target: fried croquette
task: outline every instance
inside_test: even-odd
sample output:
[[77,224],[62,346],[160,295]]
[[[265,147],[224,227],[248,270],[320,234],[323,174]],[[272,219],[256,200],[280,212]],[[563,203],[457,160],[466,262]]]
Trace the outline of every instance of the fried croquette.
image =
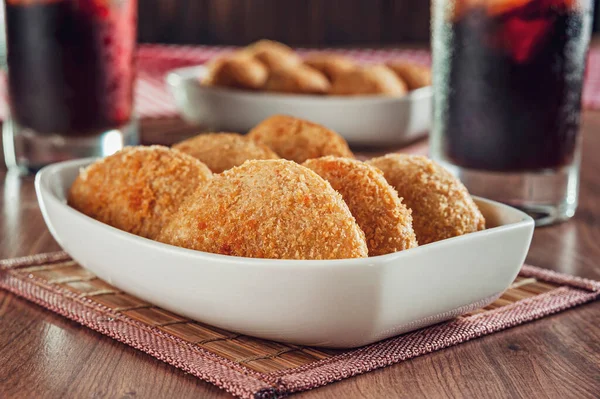
[[365,234],[369,256],[377,256],[412,248],[418,246],[412,226],[411,211],[403,204],[396,191],[385,179],[382,172],[376,168],[358,160],[328,156],[321,158],[308,160],[302,165],[311,169],[330,183],[333,188],[341,194],[358,224]]
[[309,169],[290,161],[282,160],[253,160],[215,176],[193,194],[160,234],[159,241],[182,247],[220,254],[257,258],[296,259],[334,259],[366,257],[368,253],[363,233],[340,195],[323,179]]
[[82,170],[71,186],[68,197],[68,204],[79,211],[97,220],[117,228],[146,238],[155,239],[188,195],[192,194],[201,184],[211,178],[212,173],[203,163],[188,155],[162,146],[139,146],[126,148],[93,164]]
[[331,86],[329,94],[336,95],[372,95],[401,96],[407,93],[407,85],[391,70],[383,65],[373,65],[354,69],[338,74]]
[[330,88],[330,83],[324,74],[308,66],[299,64],[295,66],[277,69],[271,72],[265,84],[265,90],[275,92],[303,94],[323,94],[328,92]]
[[408,207],[412,209],[413,227],[418,241],[421,245],[485,229],[485,219],[462,183],[440,165],[423,156],[400,154],[389,154],[385,156],[372,159],[368,163],[382,170],[386,179],[397,191]]
[[261,40],[248,46],[243,51],[251,55],[267,67],[269,71],[274,71],[278,69],[295,66],[301,63],[300,57],[289,47],[279,42],[268,40]]
[[332,155],[341,157],[354,158],[345,140],[335,132],[315,123],[285,115],[275,115],[259,123],[249,132],[248,137],[270,148],[280,157],[300,163],[312,158],[317,158],[328,155]]
[[332,82],[339,74],[352,70],[358,66],[353,61],[343,55],[315,53],[307,56],[304,60],[304,64],[309,66],[321,72]]
[[190,155],[207,165],[213,173],[220,173],[235,166],[243,164],[246,160],[259,159],[278,159],[279,157],[269,148],[237,133],[207,133],[190,138],[174,145],[173,148]]
[[409,90],[413,90],[431,85],[431,70],[426,66],[400,61],[392,61],[386,65],[401,79],[405,82]]
[[252,57],[243,53],[239,52],[232,55],[222,57],[209,62],[207,66],[207,74],[202,81],[203,85],[251,89],[253,90],[260,89],[265,85],[268,77],[268,70],[263,64]]

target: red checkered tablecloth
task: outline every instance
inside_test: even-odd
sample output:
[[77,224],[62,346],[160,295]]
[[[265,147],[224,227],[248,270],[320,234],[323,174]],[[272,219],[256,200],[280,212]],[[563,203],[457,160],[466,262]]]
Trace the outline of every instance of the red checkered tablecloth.
[[[150,118],[167,117],[177,115],[178,111],[173,100],[164,83],[164,76],[170,69],[201,64],[215,56],[235,49],[234,47],[212,46],[141,45],[139,45],[138,55],[138,76],[135,99],[137,114],[143,118]],[[380,62],[399,58],[421,63],[429,64],[431,59],[429,52],[425,50],[401,49],[323,49],[318,51],[342,53],[363,62]],[[591,49],[589,56],[589,61],[583,96],[584,107],[590,109],[600,109],[600,49]],[[4,80],[0,78],[0,118],[6,117],[8,110]],[[302,54],[307,49],[298,49]]]

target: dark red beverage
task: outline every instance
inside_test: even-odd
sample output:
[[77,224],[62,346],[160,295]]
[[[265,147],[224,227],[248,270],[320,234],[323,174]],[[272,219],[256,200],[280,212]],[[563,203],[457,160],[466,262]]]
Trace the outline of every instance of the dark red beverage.
[[443,76],[434,83],[442,85],[440,98],[436,99],[436,123],[441,131],[443,157],[452,164],[471,169],[508,172],[559,168],[572,162],[578,138],[582,83],[591,25],[591,6],[588,0],[542,0],[462,1],[456,0],[454,8],[442,23],[444,46],[438,46],[445,58],[444,70],[436,71],[437,76]]
[[6,23],[11,111],[12,118],[21,128],[28,128],[38,133],[79,136],[89,135],[123,126],[130,120],[132,111],[132,93],[134,74],[133,58],[134,54],[137,0],[6,0]]

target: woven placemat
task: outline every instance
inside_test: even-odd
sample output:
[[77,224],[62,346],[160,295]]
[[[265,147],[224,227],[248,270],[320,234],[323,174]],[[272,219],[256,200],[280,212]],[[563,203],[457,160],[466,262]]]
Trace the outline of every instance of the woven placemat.
[[192,321],[154,306],[114,288],[77,264],[64,251],[0,261],[0,287],[92,329],[135,348],[213,384],[241,398],[275,398],[296,392],[308,390],[435,351],[540,318],[595,299],[600,295],[600,282],[579,278],[525,265],[516,280],[502,296],[490,305],[450,321],[353,350],[333,350],[285,344],[244,336]]

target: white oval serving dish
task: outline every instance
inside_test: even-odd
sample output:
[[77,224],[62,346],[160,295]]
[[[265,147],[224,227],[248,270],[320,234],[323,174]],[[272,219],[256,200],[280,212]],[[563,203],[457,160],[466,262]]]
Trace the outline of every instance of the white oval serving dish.
[[265,119],[276,114],[283,114],[305,119],[321,124],[341,134],[350,144],[371,146],[404,144],[426,135],[431,127],[432,109],[432,91],[430,86],[413,91],[402,97],[364,96],[327,96],[284,94],[264,92],[254,92],[216,87],[208,87],[200,84],[200,79],[207,72],[203,65],[172,70],[166,77],[166,81],[175,99],[177,106],[184,118],[189,122],[199,124],[209,130],[226,131],[245,133]]
[[510,285],[518,273],[528,251],[534,227],[533,219],[516,209],[484,199],[476,199],[490,226],[487,230],[437,242],[401,252],[371,258],[323,261],[254,259],[212,254],[170,246],[130,234],[99,222],[69,207],[65,199],[69,188],[80,169],[93,160],[85,159],[55,164],[44,168],[36,175],[36,190],[43,216],[54,238],[79,263],[109,283],[129,293],[173,312],[225,329],[263,338],[300,344],[333,347],[353,347],[363,345],[452,318],[490,303]]

